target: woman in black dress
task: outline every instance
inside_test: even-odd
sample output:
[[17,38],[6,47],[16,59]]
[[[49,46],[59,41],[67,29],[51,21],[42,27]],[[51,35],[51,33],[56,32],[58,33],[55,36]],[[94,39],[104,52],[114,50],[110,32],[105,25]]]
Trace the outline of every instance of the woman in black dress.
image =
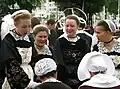
[[65,24],[65,29],[66,33],[59,37],[56,42],[55,49],[55,53],[57,58],[58,68],[58,79],[63,82],[67,84],[73,88],[73,89],[77,89],[80,84],[80,82],[77,77],[77,69],[78,65],[80,62],[83,56],[90,51],[90,48],[89,48],[87,43],[85,42],[87,41],[81,38],[76,33],[79,27],[79,22],[78,18],[74,15],[69,15],[66,17]]
[[[47,27],[46,27],[43,25],[36,25],[33,29],[33,36],[35,41],[34,42],[33,52],[32,57],[32,61],[30,63],[33,68],[34,68],[36,62],[43,58],[51,58],[55,59],[54,53],[53,49],[46,44],[48,39],[48,31]],[[34,80],[36,81],[36,75]]]
[[11,89],[23,89],[27,87],[31,82],[29,81],[33,81],[34,72],[33,72],[32,68],[29,64],[31,60],[32,52],[32,44],[28,36],[29,31],[30,33],[31,27],[31,13],[29,11],[25,10],[21,10],[17,11],[12,14],[12,18],[14,22],[15,27],[14,29],[10,29],[9,33],[3,38],[1,45],[1,54],[2,58],[0,60],[0,88],[2,88],[2,85],[4,81],[4,78],[7,77],[7,80],[9,84]]
[[106,54],[111,58],[112,58],[113,61],[115,65],[116,70],[115,72],[115,76],[120,79],[120,42],[113,37],[113,35],[116,31],[116,27],[114,23],[110,20],[102,20],[98,22],[95,28],[95,33],[98,35],[96,35],[99,41],[98,44],[97,44],[93,47],[93,51],[97,51],[101,53]]

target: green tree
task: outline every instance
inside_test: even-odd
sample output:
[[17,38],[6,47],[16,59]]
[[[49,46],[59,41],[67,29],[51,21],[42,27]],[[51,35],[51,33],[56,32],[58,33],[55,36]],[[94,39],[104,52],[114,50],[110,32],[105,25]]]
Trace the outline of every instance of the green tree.
[[[116,17],[117,14],[118,14],[118,0],[106,0],[105,5],[106,8],[105,9],[106,9],[106,13],[109,12],[110,14],[114,14],[114,18]],[[108,15],[106,14],[106,15]]]
[[97,13],[103,10],[103,6],[105,5],[105,0],[52,0],[58,3],[60,10],[64,10],[65,8],[76,7],[81,9],[87,14],[88,18],[88,24],[92,25],[92,15],[95,13]]
[[58,4],[58,8],[60,8],[60,10],[64,10],[64,9],[73,7],[82,8],[82,5],[84,0],[51,0],[54,1]]
[[37,8],[35,7],[40,7],[42,2],[42,0],[16,0],[17,4],[19,5],[21,9],[28,9],[30,11],[33,9]]
[[91,22],[93,22],[92,19],[93,14],[101,12],[103,9],[104,4],[105,6],[105,0],[85,0],[84,5],[84,10],[88,17],[88,19],[87,23],[90,25],[94,24]]
[[14,12],[15,10],[14,4],[17,3],[21,10],[22,9],[26,9],[30,11],[32,11],[32,9],[36,9],[34,8],[41,6],[41,4],[43,0],[1,0],[5,2],[8,7],[11,6],[12,6]]
[[9,10],[8,6],[5,0],[0,0],[0,17],[2,17],[7,14],[8,14]]

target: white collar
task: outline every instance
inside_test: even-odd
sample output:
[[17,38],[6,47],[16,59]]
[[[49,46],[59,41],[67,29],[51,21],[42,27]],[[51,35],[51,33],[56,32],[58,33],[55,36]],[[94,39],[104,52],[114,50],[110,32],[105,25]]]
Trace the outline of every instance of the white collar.
[[50,78],[49,78],[46,80],[41,83],[50,82],[62,82],[52,77]]
[[20,36],[16,34],[14,30],[13,30],[9,32],[11,33],[10,34],[14,37],[16,41],[19,40],[24,40],[30,42],[28,35],[24,36]]
[[38,53],[39,54],[43,54],[52,55],[52,53],[48,46],[48,45],[45,44],[43,48],[43,52],[40,51],[37,47],[35,43],[34,44],[34,45]]
[[67,39],[68,41],[75,42],[80,39],[80,38],[81,37],[77,36],[73,39],[74,38],[70,39],[69,39],[66,33],[62,34],[59,38],[62,38],[63,37]]
[[85,85],[99,88],[106,88],[115,87],[120,85],[120,80],[115,77],[111,75],[103,74],[99,74],[95,75],[89,80],[81,85],[82,86],[87,86]]

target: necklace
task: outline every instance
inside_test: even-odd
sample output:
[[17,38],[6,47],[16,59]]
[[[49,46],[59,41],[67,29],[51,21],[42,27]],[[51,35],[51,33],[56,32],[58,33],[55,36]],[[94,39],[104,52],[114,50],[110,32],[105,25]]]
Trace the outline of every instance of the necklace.
[[107,43],[107,44],[113,41],[114,39],[113,37],[110,41],[106,42],[103,43]]

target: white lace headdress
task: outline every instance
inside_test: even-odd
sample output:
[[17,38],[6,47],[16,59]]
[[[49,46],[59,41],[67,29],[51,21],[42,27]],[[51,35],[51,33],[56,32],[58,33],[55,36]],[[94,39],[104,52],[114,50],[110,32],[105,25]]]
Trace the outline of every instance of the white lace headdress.
[[13,19],[11,18],[11,14],[7,14],[9,15],[4,16],[2,20],[3,20],[3,22],[1,26],[1,38],[4,39],[4,38],[9,32],[11,30],[15,28]]

